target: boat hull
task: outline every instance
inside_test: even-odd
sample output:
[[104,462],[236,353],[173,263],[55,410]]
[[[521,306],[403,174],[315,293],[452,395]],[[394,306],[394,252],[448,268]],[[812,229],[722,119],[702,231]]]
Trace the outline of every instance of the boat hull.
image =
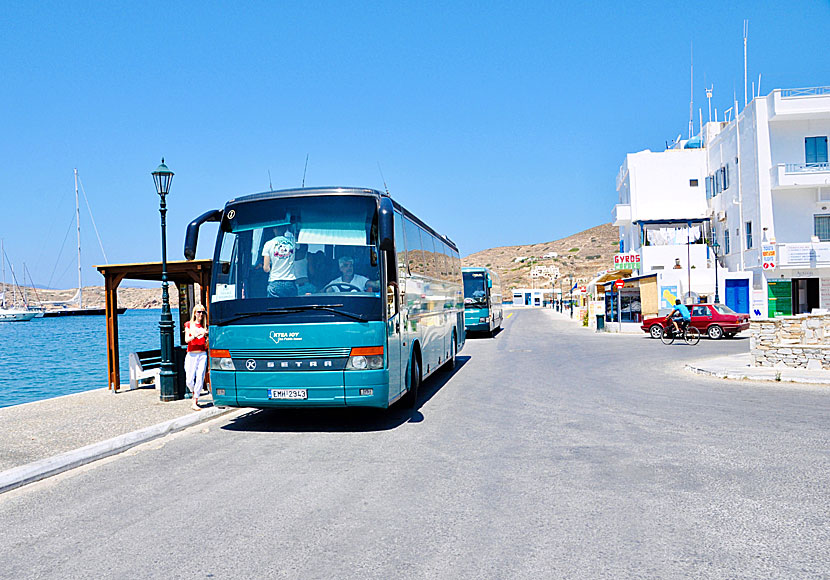
[[[104,308],[71,308],[69,309],[48,310],[43,313],[43,317],[85,316],[88,315],[104,315],[106,312]],[[117,308],[118,314],[123,314],[126,310],[126,308]]]
[[0,322],[18,322],[31,320],[37,316],[37,312],[26,311],[22,311],[0,310]]

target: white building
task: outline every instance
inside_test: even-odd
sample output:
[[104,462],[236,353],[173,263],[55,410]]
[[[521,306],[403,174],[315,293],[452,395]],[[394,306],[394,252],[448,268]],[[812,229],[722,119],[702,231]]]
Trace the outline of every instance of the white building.
[[[700,139],[679,142],[675,147],[662,152],[644,151],[627,155],[617,178],[618,203],[613,210],[613,223],[620,228],[620,253],[615,258],[615,267],[635,279],[648,279],[649,291],[641,293],[640,284],[626,284],[626,290],[619,293],[621,305],[611,303],[617,299],[616,293],[605,293],[610,318],[619,311],[624,322],[637,322],[644,316],[656,315],[659,310],[672,307],[676,299],[691,302],[715,299],[715,270],[714,255],[708,244],[710,216],[704,184],[707,173],[707,152],[702,148]],[[719,290],[723,290],[724,280],[718,279]]]
[[545,279],[552,280],[558,277],[560,273],[559,268],[554,265],[535,265],[531,270],[530,274],[531,278],[541,278]]
[[830,167],[828,163],[828,137],[830,133],[830,87],[793,90],[776,90],[764,97],[757,97],[730,123],[707,123],[702,131],[707,164],[705,185],[712,224],[712,238],[718,242],[723,265],[730,271],[746,270],[752,273],[750,288],[745,289],[735,282],[725,288],[726,303],[732,298],[743,301],[751,289],[751,313],[763,317],[808,312],[815,308],[830,308]]

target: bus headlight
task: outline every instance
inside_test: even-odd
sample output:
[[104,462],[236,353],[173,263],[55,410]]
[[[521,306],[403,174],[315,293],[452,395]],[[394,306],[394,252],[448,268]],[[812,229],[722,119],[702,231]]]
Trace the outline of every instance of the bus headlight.
[[490,319],[489,315],[488,317],[482,317],[478,320],[482,323],[489,323]]
[[220,349],[212,349],[210,352],[210,370],[231,371],[235,370],[232,359],[230,358],[230,354],[228,350]]
[[382,369],[384,364],[383,347],[356,347],[351,349],[351,353],[345,368],[347,370],[373,370]]

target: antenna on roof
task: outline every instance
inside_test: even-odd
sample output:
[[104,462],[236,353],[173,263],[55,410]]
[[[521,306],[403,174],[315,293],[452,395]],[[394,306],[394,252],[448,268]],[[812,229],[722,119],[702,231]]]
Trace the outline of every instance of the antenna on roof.
[[711,85],[711,87],[705,89],[708,102],[709,116],[709,122],[713,121],[712,120],[712,115],[711,100],[713,92],[713,85]]
[[693,129],[693,66],[693,41],[690,45],[690,107],[689,130],[689,139],[692,139]]
[[[749,20],[744,19],[744,106],[745,108],[747,103],[746,96],[746,38],[749,33]],[[735,111],[736,116],[737,115],[738,111]]]
[[307,154],[305,162],[304,173],[303,175],[302,186],[304,189],[305,184],[307,169],[308,164],[309,154]]
[[268,169],[269,185],[269,191],[273,191],[273,188],[271,178],[270,169]]
[[389,195],[389,192],[388,187],[379,162],[377,162],[378,168],[382,178],[382,180],[386,194]]
[[757,90],[757,94],[756,96],[760,97],[761,93],[761,75],[759,72],[758,85]]

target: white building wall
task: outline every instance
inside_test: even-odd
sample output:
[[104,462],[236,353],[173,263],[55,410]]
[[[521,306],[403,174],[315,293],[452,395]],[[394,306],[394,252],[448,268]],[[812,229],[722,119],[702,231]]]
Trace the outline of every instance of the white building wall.
[[[707,207],[703,179],[705,175],[706,161],[705,152],[700,149],[671,149],[657,153],[646,151],[627,155],[628,181],[623,190],[630,198],[632,222],[648,220],[680,219],[701,218],[706,216]],[[698,186],[690,186],[690,180],[697,180]]]
[[[793,96],[791,91],[774,90],[770,95],[754,99],[737,118],[729,123],[708,123],[702,132],[706,136],[707,174],[711,175],[722,165],[729,164],[731,187],[709,200],[716,238],[723,250],[725,228],[729,229],[731,252],[720,262],[732,272],[747,271],[752,274],[751,295],[753,310],[767,300],[767,280],[810,277],[830,280],[830,263],[818,263],[804,270],[781,268],[781,259],[774,270],[763,270],[761,251],[762,243],[791,244],[809,244],[814,231],[814,214],[830,213],[830,169],[814,168],[804,172],[806,137],[830,136],[830,99],[826,90]],[[745,223],[752,221],[753,247],[746,250]],[[779,256],[785,248],[779,246],[776,251]],[[740,144],[736,139],[738,127],[740,131]],[[761,309],[766,317],[766,303]],[[803,166],[793,170],[793,164]]]

